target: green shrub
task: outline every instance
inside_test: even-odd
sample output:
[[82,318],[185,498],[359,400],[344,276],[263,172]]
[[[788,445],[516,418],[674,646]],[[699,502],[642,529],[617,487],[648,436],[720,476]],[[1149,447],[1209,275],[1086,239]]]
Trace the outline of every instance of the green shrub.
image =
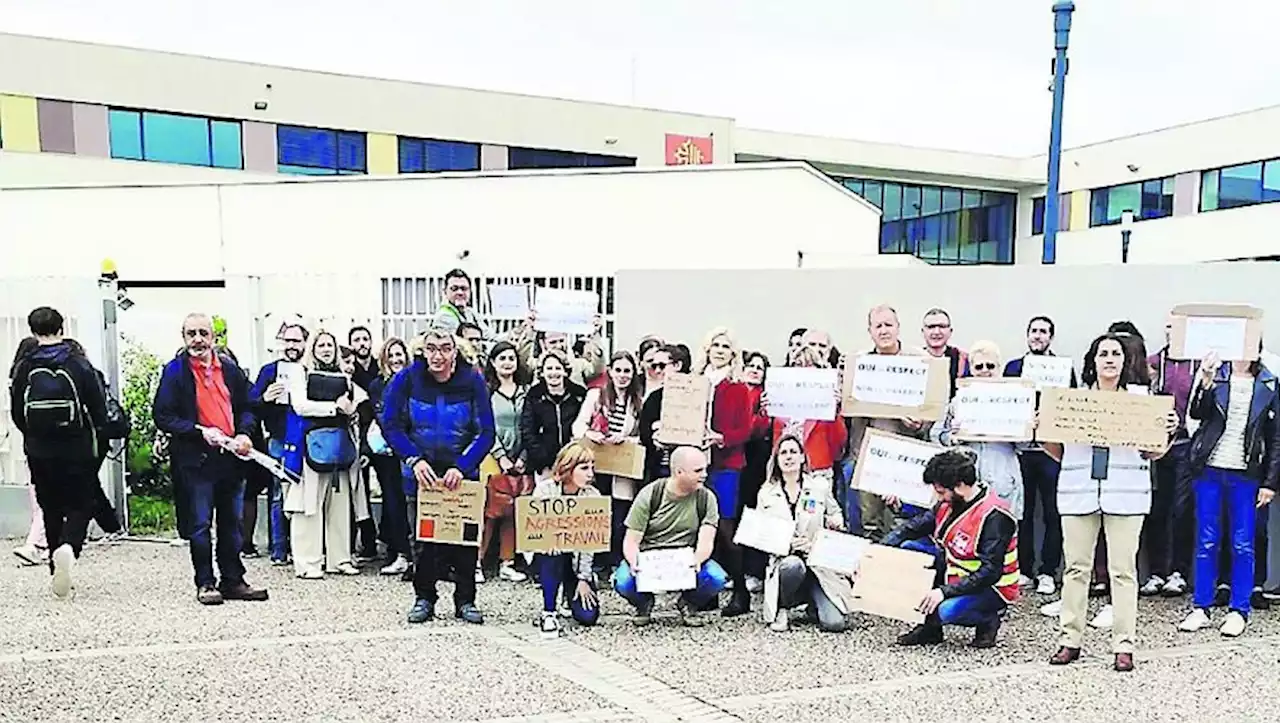
[[158,357],[147,350],[135,340],[125,337],[123,341],[122,363],[123,393],[121,403],[129,414],[131,428],[126,449],[126,475],[131,495],[168,500],[172,500],[172,485],[167,458],[155,448],[157,434],[152,415],[152,406],[163,366]]
[[154,497],[133,494],[128,497],[130,528],[130,533],[140,535],[157,535],[169,532],[176,528],[176,519],[173,505],[171,501]]

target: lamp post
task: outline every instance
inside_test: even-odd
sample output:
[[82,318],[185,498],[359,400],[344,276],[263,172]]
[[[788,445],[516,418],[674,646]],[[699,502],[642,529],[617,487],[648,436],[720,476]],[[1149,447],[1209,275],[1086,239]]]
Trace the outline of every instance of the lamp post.
[[1054,78],[1052,90],[1053,94],[1048,165],[1048,186],[1045,205],[1044,234],[1042,250],[1042,263],[1051,264],[1056,262],[1056,238],[1058,231],[1059,182],[1062,136],[1062,121],[1066,75],[1068,69],[1067,50],[1072,14],[1076,8],[1071,0],[1060,0],[1052,6],[1054,16],[1055,54],[1053,69]]
[[1121,231],[1121,257],[1122,264],[1127,264],[1129,260],[1131,233],[1134,216],[1133,211],[1126,210],[1121,213],[1121,219],[1120,223]]

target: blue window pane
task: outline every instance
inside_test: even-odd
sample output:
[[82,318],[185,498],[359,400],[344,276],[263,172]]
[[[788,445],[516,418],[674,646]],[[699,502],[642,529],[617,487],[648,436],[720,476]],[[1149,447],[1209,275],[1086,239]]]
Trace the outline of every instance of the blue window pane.
[[111,109],[108,115],[110,152],[111,158],[142,160],[143,154],[141,123],[141,116],[140,112]]
[[863,192],[863,184],[861,180],[853,179],[843,179],[842,184],[846,188],[857,195],[861,196]]
[[923,219],[925,246],[936,246],[940,263],[955,263],[958,257],[958,239],[947,239],[942,236],[943,225],[940,216],[934,215]]
[[422,140],[400,137],[398,143],[398,167],[400,173],[421,173],[426,171],[426,157]]
[[902,227],[900,221],[882,223],[880,235],[880,253],[889,254],[901,253],[902,247]]
[[1200,208],[1201,212],[1217,210],[1219,207],[1219,197],[1218,193],[1219,181],[1219,170],[1203,172],[1201,180],[1201,199]]
[[366,154],[366,137],[364,133],[350,132],[338,132],[338,160],[337,169],[344,170],[365,172],[367,167]]
[[925,222],[921,219],[910,219],[904,221],[906,227],[907,245],[912,253],[923,260],[936,263],[938,258],[939,242],[938,238],[930,239],[926,238]]
[[882,185],[879,181],[866,180],[864,186],[864,190],[863,197],[878,208],[883,208]]
[[972,191],[966,190],[962,192],[962,207],[968,209],[977,208],[981,206],[982,202],[982,195],[980,191]]
[[457,142],[428,140],[423,143],[426,160],[426,170],[433,171],[473,171],[479,169],[480,148],[478,144]]
[[883,183],[883,204],[882,208],[883,216],[883,220],[888,221],[897,220],[902,218],[902,188],[898,184],[890,183]]
[[945,212],[955,211],[961,209],[961,190],[953,188],[944,188],[942,191],[942,206],[941,210]]
[[143,148],[145,160],[153,161],[206,166],[212,165],[210,136],[208,119],[151,112],[144,112],[142,118]]
[[238,169],[243,168],[243,154],[242,149],[241,126],[239,122],[223,121],[211,121],[212,153],[212,159],[214,167]]
[[1220,173],[1219,194],[1219,207],[1224,209],[1255,204],[1261,202],[1262,196],[1262,162],[1258,162],[1244,165],[1221,169]]
[[1031,225],[1031,235],[1042,235],[1044,232],[1044,225],[1046,206],[1046,197],[1033,198]]
[[280,125],[277,129],[278,163],[283,166],[302,166],[316,168],[337,169],[338,165],[337,132],[330,130]]
[[285,164],[279,164],[277,169],[279,173],[285,174],[306,175],[337,175],[337,170],[329,168],[320,168],[305,166],[300,166]]
[[903,186],[902,191],[902,204],[901,209],[903,218],[918,218],[921,214],[921,190],[919,186]]
[[1262,202],[1272,202],[1280,200],[1280,161],[1272,161],[1265,163],[1264,170],[1262,188]]
[[921,211],[922,215],[927,216],[938,214],[941,210],[941,188],[932,186],[927,186],[922,189],[922,204]]

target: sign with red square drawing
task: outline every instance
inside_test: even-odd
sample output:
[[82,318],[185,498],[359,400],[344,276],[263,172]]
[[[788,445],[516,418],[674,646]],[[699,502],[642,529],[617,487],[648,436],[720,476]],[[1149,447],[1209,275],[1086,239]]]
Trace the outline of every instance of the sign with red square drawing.
[[669,166],[680,165],[696,165],[711,164],[713,160],[713,138],[671,134],[665,134],[665,164]]

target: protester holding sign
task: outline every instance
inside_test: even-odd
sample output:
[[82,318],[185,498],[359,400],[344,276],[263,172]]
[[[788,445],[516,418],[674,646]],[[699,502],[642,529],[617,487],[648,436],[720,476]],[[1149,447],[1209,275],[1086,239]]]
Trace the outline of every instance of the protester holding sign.
[[914,646],[943,643],[943,624],[976,628],[971,648],[994,648],[1004,609],[1019,600],[1016,521],[1004,502],[979,480],[974,455],[968,450],[949,450],[935,455],[926,465],[923,475],[925,481],[933,486],[939,502],[934,509],[917,515],[896,528],[884,541],[885,545],[933,553],[937,556],[938,584],[921,602],[919,610],[927,616],[924,622],[898,638],[898,645]]
[[1223,537],[1222,511],[1225,507],[1231,572],[1229,611],[1220,629],[1222,635],[1235,638],[1244,632],[1250,612],[1255,576],[1255,509],[1270,504],[1280,483],[1280,396],[1275,375],[1255,360],[1222,363],[1213,351],[1202,362],[1188,412],[1201,423],[1191,442],[1188,471],[1194,478],[1197,537],[1192,611],[1178,628],[1192,633],[1207,626],[1218,573],[1218,549]]
[[[1132,671],[1137,617],[1137,553],[1143,521],[1151,506],[1150,459],[1161,457],[1165,450],[1143,451],[1131,446],[1092,447],[1085,444],[1064,444],[1057,502],[1062,514],[1066,568],[1063,579],[1061,621],[1062,645],[1049,664],[1064,665],[1079,659],[1084,629],[1094,551],[1100,530],[1104,530],[1114,614],[1112,637],[1115,671]],[[1085,356],[1081,380],[1087,388],[1117,394],[1147,394],[1143,377],[1139,376],[1123,336],[1109,332],[1095,339]],[[1170,438],[1177,427],[1178,419],[1171,409],[1167,425]],[[1141,356],[1141,368],[1146,369],[1145,355]]]
[[847,628],[847,617],[852,607],[852,584],[850,578],[832,570],[808,567],[806,559],[819,532],[824,529],[844,530],[843,515],[829,481],[810,475],[800,439],[792,434],[781,438],[769,466],[768,477],[759,494],[757,510],[769,516],[787,520],[794,528],[790,553],[782,557],[772,556],[766,572],[763,601],[765,620],[773,631],[783,632],[789,629],[789,609],[808,602],[814,607],[820,629],[826,632],[841,632]]
[[371,465],[379,481],[382,497],[381,536],[386,545],[387,564],[380,569],[381,575],[403,575],[410,570],[411,548],[408,523],[408,508],[399,461],[388,444],[377,420],[382,418],[384,410],[383,399],[386,386],[394,375],[407,366],[410,356],[405,342],[396,336],[384,340],[378,356],[379,374],[369,383],[369,393],[373,406],[375,419],[367,436],[371,453]]
[[[453,491],[465,480],[477,480],[480,464],[493,446],[495,435],[493,412],[486,383],[479,373],[458,363],[457,345],[451,333],[433,326],[422,335],[421,355],[392,379],[385,392],[383,415],[379,421],[388,443],[404,463],[406,494],[440,484]],[[455,616],[473,625],[483,623],[483,615],[475,604],[474,572],[478,548],[460,545],[417,542],[414,583],[416,601],[408,616],[409,623],[421,623],[434,618],[437,599],[436,581],[442,567],[453,567]]]
[[[485,364],[484,376],[488,387],[495,420],[495,443],[486,463],[491,473],[486,479],[489,502],[499,499],[514,502],[514,498],[532,491],[532,479],[526,469],[526,454],[520,435],[519,423],[532,375],[522,362],[514,345],[505,341],[495,344]],[[499,541],[499,578],[511,582],[523,582],[528,579],[526,574],[516,569],[515,522],[512,506],[488,504],[477,564],[481,566],[495,536]],[[477,567],[476,582],[483,582],[483,572]]]
[[[593,568],[593,554],[588,552],[556,552],[538,554],[535,561],[543,596],[543,611],[540,622],[540,630],[544,636],[553,637],[560,633],[560,624],[557,618],[557,596],[563,594],[564,606],[561,610],[561,616],[571,617],[581,625],[592,626],[599,620],[600,609]],[[600,496],[594,485],[594,457],[591,450],[578,442],[570,442],[558,454],[553,464],[550,477],[539,482],[533,493],[534,499],[541,500]]]
[[[1005,502],[1015,519],[1021,519],[1023,514],[1023,480],[1015,443],[1002,441],[978,441],[962,442],[956,438],[956,403],[954,399],[948,406],[943,419],[933,425],[931,431],[932,440],[945,446],[965,445],[974,450],[977,457],[978,478]],[[994,342],[984,340],[973,343],[968,357],[970,374],[972,379],[990,379],[999,377],[998,371],[1001,367],[999,350]]]
[[665,379],[671,374],[689,374],[692,367],[691,353],[688,347],[682,344],[668,344],[655,358],[664,365],[664,386],[652,391],[644,401],[639,421],[641,443],[646,448],[645,479],[651,481],[668,476],[670,468],[669,464],[672,447],[658,440],[658,434],[661,430],[661,415],[665,391]]
[[[815,475],[834,483],[834,468],[850,438],[843,420],[838,417],[832,420],[794,419],[774,417],[773,435],[776,440],[789,433],[803,439],[806,456]],[[807,344],[796,353],[794,367],[829,369],[829,358]],[[768,395],[762,393],[761,404],[766,413],[771,413]],[[840,395],[838,386],[831,394]],[[811,329],[806,336],[816,333]]]
[[534,363],[544,357],[546,352],[553,351],[562,355],[568,368],[568,379],[572,383],[585,388],[604,371],[605,366],[600,335],[604,323],[598,314],[594,319],[594,331],[584,339],[580,356],[574,353],[573,339],[570,334],[560,331],[535,331],[536,314],[531,314],[530,318],[512,333],[511,340],[517,347],[526,366],[540,369],[540,363]]
[[950,395],[955,396],[957,379],[968,375],[970,356],[963,350],[950,345],[953,330],[950,314],[942,308],[935,307],[927,310],[922,319],[922,335],[924,342],[924,351],[930,356],[936,358],[946,358],[948,362],[948,376],[950,383]]
[[[770,365],[769,358],[759,351],[748,351],[743,354],[744,362],[742,380],[748,391],[752,420],[752,429],[750,437],[743,448],[744,464],[740,475],[738,512],[747,507],[756,508],[758,495],[767,473],[767,466],[772,454],[772,421],[762,408],[760,403],[766,378]],[[743,553],[747,587],[750,592],[759,592],[762,588],[763,576],[767,560],[764,554],[747,548]]]
[[671,459],[672,477],[654,481],[639,492],[626,520],[627,531],[623,547],[624,560],[615,573],[613,580],[615,591],[635,607],[634,623],[638,626],[649,625],[654,601],[653,593],[640,591],[644,586],[639,582],[647,573],[640,561],[643,553],[682,549],[691,552],[693,587],[682,592],[679,604],[682,621],[688,627],[700,627],[705,623],[699,611],[722,590],[727,581],[725,571],[711,559],[719,517],[716,497],[704,486],[708,468],[706,456],[701,450],[691,447],[680,447],[673,451]]

